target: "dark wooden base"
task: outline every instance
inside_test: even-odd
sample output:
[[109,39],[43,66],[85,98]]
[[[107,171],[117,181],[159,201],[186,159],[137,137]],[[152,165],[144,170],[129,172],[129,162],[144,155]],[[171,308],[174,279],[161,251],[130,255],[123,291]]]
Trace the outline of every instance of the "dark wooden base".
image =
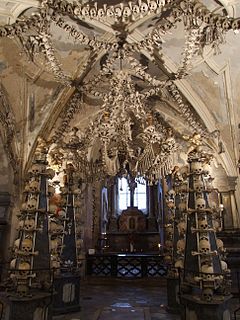
[[178,314],[182,311],[180,310],[184,307],[180,304],[179,295],[179,280],[180,279],[176,278],[167,277],[167,298],[168,304],[166,310],[170,313]]
[[231,314],[229,308],[229,301],[232,296],[226,296],[221,300],[220,297],[216,297],[216,299],[210,302],[206,302],[199,299],[199,300],[190,295],[181,295],[180,301],[184,305],[185,309],[181,316],[181,320],[204,320],[208,319],[221,320],[231,320]]
[[53,295],[39,292],[34,293],[31,297],[22,297],[10,296],[5,293],[0,293],[0,300],[4,307],[3,313],[4,315],[4,320],[52,320],[52,296]]
[[80,310],[80,275],[75,275],[66,273],[55,277],[54,282],[54,287],[56,294],[54,295],[53,302],[53,314],[55,315],[68,313],[77,312]]

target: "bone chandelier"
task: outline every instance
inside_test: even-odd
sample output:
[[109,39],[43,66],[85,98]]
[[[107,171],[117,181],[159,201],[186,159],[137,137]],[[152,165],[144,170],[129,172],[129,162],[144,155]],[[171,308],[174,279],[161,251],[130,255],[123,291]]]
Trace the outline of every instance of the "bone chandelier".
[[[119,52],[108,59],[101,70],[97,78],[87,82],[81,87],[83,91],[87,91],[102,98],[103,102],[101,108],[96,117],[86,129],[84,133],[79,134],[77,128],[73,128],[73,136],[61,139],[59,142],[50,152],[50,163],[63,165],[61,160],[55,158],[60,154],[67,153],[68,162],[70,157],[73,163],[78,170],[82,174],[81,178],[85,181],[94,177],[94,179],[100,179],[106,176],[120,176],[143,177],[151,183],[158,180],[162,176],[170,172],[173,162],[174,152],[178,149],[173,134],[173,129],[165,123],[161,116],[147,105],[147,98],[158,93],[165,85],[165,81],[156,80],[146,73],[144,73],[143,67],[133,57],[125,55],[124,58],[126,68],[122,67],[123,51]],[[145,88],[138,92],[131,77],[141,73],[144,81],[148,80],[147,92]],[[110,92],[96,91],[95,87],[99,88],[106,80],[110,85]],[[116,68],[116,60],[120,59],[121,69]]]

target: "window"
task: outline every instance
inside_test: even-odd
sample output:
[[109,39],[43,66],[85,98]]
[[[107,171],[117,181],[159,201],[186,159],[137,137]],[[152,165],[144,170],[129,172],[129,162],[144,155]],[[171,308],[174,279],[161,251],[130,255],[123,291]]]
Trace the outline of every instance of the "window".
[[[118,209],[119,213],[123,210],[128,209],[126,208],[130,206],[131,194],[129,188],[128,183],[126,178],[118,178]],[[146,181],[142,179],[141,178],[141,183],[140,183],[136,181],[136,187],[134,191],[133,204],[136,207],[138,207],[138,209],[146,212],[147,204],[146,185]]]

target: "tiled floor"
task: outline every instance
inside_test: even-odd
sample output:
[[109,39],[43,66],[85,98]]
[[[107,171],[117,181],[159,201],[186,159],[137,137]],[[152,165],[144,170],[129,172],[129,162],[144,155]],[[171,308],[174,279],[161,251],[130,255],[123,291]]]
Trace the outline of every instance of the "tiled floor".
[[81,312],[62,316],[54,317],[54,320],[136,320],[179,320],[180,316],[167,313],[165,308],[166,304],[166,284],[164,279],[130,280],[102,280],[91,278],[82,282],[81,291]]

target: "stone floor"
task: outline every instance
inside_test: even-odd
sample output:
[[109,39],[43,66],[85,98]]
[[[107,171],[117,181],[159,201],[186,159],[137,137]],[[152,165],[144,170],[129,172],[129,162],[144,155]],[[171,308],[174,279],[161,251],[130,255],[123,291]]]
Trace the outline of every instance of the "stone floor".
[[54,320],[136,320],[162,320],[166,319],[171,320],[179,320],[180,316],[167,313],[165,306],[166,306],[166,284],[164,279],[128,280],[100,280],[93,277],[82,282],[81,291],[81,312],[78,313],[65,315],[54,317]]
[[[53,317],[54,320],[180,320],[180,315],[169,314],[166,310],[167,299],[166,294],[166,280],[162,278],[161,279],[131,280],[118,280],[120,279],[111,280],[95,278],[89,278],[82,281],[81,290],[81,311],[77,313],[58,316]],[[236,296],[232,301],[232,310],[236,309],[240,302]],[[240,320],[240,311],[237,316],[236,320]]]

